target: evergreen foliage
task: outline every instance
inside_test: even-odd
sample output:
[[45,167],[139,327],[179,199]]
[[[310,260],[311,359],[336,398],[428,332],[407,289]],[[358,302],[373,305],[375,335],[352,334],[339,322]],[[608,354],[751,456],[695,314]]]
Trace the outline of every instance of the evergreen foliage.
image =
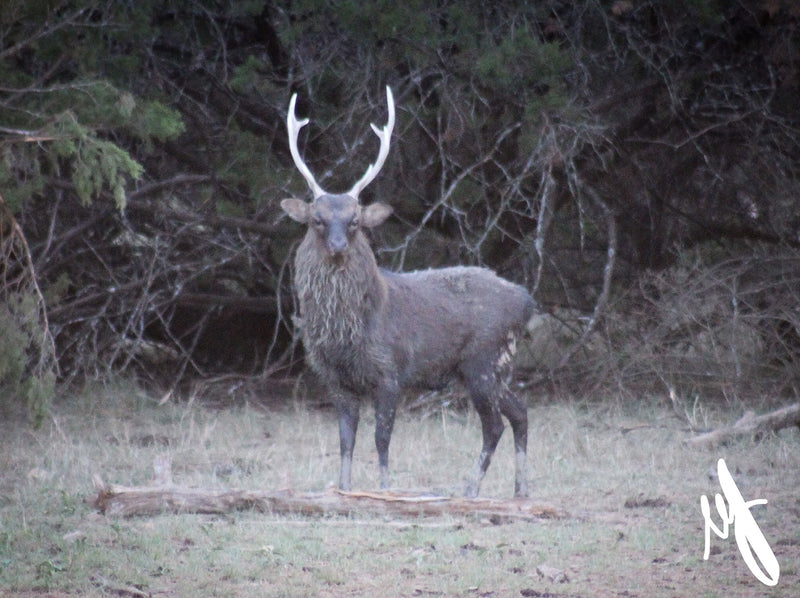
[[[398,122],[388,163],[362,199],[389,201],[397,214],[375,242],[385,266],[404,269],[462,263],[483,263],[530,288],[544,307],[576,315],[576,328],[591,313],[589,334],[643,281],[680,266],[681,255],[698,248],[710,267],[722,260],[776,253],[791,257],[800,251],[798,72],[800,11],[789,0],[744,0],[734,3],[589,0],[536,2],[297,0],[280,2],[216,0],[118,2],[113,0],[6,0],[0,4],[0,193],[30,242],[32,262],[47,308],[64,381],[126,371],[172,387],[183,380],[225,373],[292,371],[300,356],[292,338],[289,258],[298,229],[280,219],[279,199],[306,192],[287,152],[284,123],[288,98],[298,91],[300,116],[312,118],[300,139],[301,151],[323,187],[348,189],[374,158],[377,143],[367,124],[384,118],[383,87],[391,84],[398,103]],[[768,368],[775,387],[785,391],[800,377],[800,360],[790,330],[800,340],[800,314],[774,305],[758,334],[775,336],[779,320],[782,369]],[[15,348],[4,348],[2,379],[19,385],[21,358],[30,370],[33,331],[18,320],[27,296],[7,287],[2,323]],[[28,394],[40,396],[53,384],[49,378]],[[690,376],[661,376],[691,388]],[[0,275],[19,267],[7,254]],[[574,364],[566,353],[559,370]]]

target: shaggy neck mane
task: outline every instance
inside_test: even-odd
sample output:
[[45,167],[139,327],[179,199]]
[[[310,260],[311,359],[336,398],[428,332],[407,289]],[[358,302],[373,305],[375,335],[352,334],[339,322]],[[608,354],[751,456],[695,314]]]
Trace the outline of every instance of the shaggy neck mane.
[[363,234],[357,234],[342,262],[338,263],[331,259],[314,232],[310,231],[298,249],[297,271],[296,276],[305,341],[310,348],[363,342],[364,336],[372,320],[372,316],[385,300],[387,291],[368,243]]

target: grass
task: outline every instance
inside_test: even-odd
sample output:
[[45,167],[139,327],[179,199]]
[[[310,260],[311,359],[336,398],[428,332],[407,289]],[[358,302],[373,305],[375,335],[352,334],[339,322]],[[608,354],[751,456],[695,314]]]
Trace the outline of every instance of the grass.
[[[532,407],[529,455],[532,498],[570,513],[565,519],[499,524],[468,518],[397,520],[368,516],[307,518],[240,512],[219,516],[169,514],[126,519],[106,517],[92,509],[92,474],[123,485],[147,484],[155,456],[170,458],[177,482],[187,485],[316,491],[332,484],[338,474],[338,439],[334,413],[292,403],[270,408],[252,402],[225,409],[173,403],[158,407],[156,399],[128,385],[92,390],[59,403],[43,429],[36,431],[13,419],[0,424],[0,596],[135,595],[134,588],[153,596],[500,596],[792,596],[800,579],[800,431],[786,430],[757,442],[747,439],[722,448],[698,451],[681,443],[690,435],[668,407],[655,401],[628,406],[563,402]],[[429,418],[400,414],[391,448],[393,481],[398,488],[458,494],[479,450],[480,426],[473,412],[445,410]],[[781,564],[781,581],[774,589],[764,586],[747,570],[732,535],[726,541],[711,535],[712,557],[703,561],[703,525],[698,498],[719,492],[719,484],[708,475],[723,456],[746,500],[765,497],[770,503],[751,510]],[[364,408],[352,479],[356,489],[374,490],[378,481],[371,408]],[[481,491],[482,496],[510,497],[514,488],[511,432],[504,435]],[[733,421],[740,412],[707,411],[712,426]],[[554,580],[547,567],[563,573]]]

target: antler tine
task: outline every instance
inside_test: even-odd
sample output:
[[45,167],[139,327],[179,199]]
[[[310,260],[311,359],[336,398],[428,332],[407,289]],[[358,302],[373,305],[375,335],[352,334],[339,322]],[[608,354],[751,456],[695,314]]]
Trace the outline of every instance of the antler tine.
[[300,156],[297,145],[298,136],[300,129],[308,123],[310,119],[297,120],[295,109],[297,94],[292,94],[287,117],[287,126],[290,151],[295,165],[298,169],[305,179],[313,194],[315,199],[326,193],[319,185],[310,170]]
[[357,199],[359,194],[377,175],[381,169],[385,161],[389,151],[391,134],[395,123],[395,109],[392,91],[387,85],[388,120],[382,131],[375,125],[371,123],[371,127],[380,140],[380,147],[378,157],[375,163],[370,165],[363,176],[353,187],[348,194]]

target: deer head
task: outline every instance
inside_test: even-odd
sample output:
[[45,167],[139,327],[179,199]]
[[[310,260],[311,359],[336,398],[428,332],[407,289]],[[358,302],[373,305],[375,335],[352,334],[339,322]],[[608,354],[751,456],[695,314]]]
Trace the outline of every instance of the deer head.
[[360,231],[361,227],[371,228],[379,225],[391,214],[392,208],[382,203],[374,203],[365,207],[361,206],[358,199],[360,192],[377,176],[383,165],[389,152],[391,135],[395,120],[395,108],[391,89],[387,86],[388,121],[382,130],[374,124],[370,125],[380,140],[380,147],[377,160],[369,166],[360,180],[346,194],[332,194],[325,191],[316,181],[310,170],[300,156],[297,145],[297,140],[300,129],[308,123],[308,118],[298,121],[295,111],[297,93],[292,96],[287,117],[287,126],[290,150],[294,163],[305,179],[314,197],[310,204],[296,198],[284,199],[281,203],[282,209],[295,221],[309,225],[319,237],[331,255],[335,256],[345,254],[353,237]]

